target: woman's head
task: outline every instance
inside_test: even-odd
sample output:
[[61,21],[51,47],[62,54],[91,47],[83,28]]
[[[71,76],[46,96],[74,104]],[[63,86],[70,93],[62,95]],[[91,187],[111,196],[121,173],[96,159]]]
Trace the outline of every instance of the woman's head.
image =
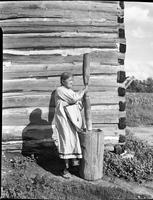
[[65,87],[70,89],[71,87],[72,89],[73,81],[73,75],[69,72],[65,72],[61,74],[60,81],[62,86],[66,86]]

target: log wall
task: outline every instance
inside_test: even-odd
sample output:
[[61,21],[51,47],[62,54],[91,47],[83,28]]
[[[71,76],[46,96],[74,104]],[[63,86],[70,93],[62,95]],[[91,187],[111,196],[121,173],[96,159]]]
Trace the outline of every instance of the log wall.
[[120,72],[124,71],[124,62],[126,47],[126,43],[124,27],[124,6],[123,2],[115,1],[2,1],[0,4],[0,23],[3,33],[3,118],[2,122],[3,140],[20,140],[21,144],[22,130],[29,122],[29,115],[36,107],[42,110],[42,118],[48,120],[49,104],[51,93],[60,83],[59,78],[61,73],[65,71],[71,71],[74,75],[74,90],[78,90],[83,87],[82,66],[84,53],[90,53],[91,61],[91,74],[89,86],[89,94],[91,99],[93,122],[93,127],[103,129],[106,143],[116,141],[120,133],[124,134],[125,126],[125,108],[122,106],[125,101],[124,77]]

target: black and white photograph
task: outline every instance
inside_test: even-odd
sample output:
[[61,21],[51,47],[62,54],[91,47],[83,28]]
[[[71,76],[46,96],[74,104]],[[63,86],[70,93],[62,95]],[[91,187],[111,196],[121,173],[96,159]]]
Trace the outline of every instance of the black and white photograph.
[[117,200],[153,199],[153,6],[153,2],[127,1],[75,0],[27,0],[7,1],[0,1],[0,30],[2,54],[1,58],[2,80],[2,114],[1,159],[1,199],[35,199],[58,200]]

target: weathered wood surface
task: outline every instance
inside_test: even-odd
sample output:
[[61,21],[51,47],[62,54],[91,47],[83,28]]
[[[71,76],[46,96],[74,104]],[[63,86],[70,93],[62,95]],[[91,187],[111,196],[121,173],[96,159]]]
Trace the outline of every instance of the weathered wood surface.
[[[33,152],[39,152],[38,148],[42,147],[41,148],[41,152],[45,148],[47,147],[48,148],[48,152],[52,151],[52,147],[53,149],[57,143],[55,140],[51,139],[44,139],[42,140],[29,140],[27,143],[28,146],[29,144],[29,147],[33,148]],[[19,141],[8,141],[2,142],[2,151],[14,152],[18,152],[21,153],[22,149],[23,141],[21,140],[17,140]],[[104,137],[104,143],[106,149],[107,147],[108,146],[113,146],[118,143],[119,137],[117,136],[111,136],[107,137]],[[53,152],[54,154],[53,153],[54,157],[55,152]]]
[[14,1],[11,1],[7,2],[2,2],[0,3],[1,9],[1,19],[20,18],[32,17],[34,18],[39,17],[48,18],[46,17],[53,18],[60,18],[77,19],[79,22],[78,15],[80,19],[83,18],[88,20],[89,22],[89,19],[101,19],[102,21],[105,19],[115,21],[115,16],[117,16],[117,9],[118,5],[117,4],[105,3],[104,4],[99,2],[88,1],[88,4],[85,0],[84,2],[79,1],[75,2],[67,1],[37,1],[30,1],[24,2],[22,1],[18,2]]
[[[100,34],[107,33],[117,33],[119,27],[123,28],[123,26],[122,25],[118,25],[117,21],[112,21],[114,22],[109,21],[105,21],[105,20],[100,22],[94,21],[90,22],[86,20],[81,19],[78,21],[65,19],[55,18],[56,19],[48,18],[19,18],[21,19],[16,19],[0,20],[0,24],[2,28],[4,34],[26,33],[51,33],[58,32],[56,33],[65,32],[77,32],[81,33],[85,32],[90,33],[102,33]],[[58,24],[58,26],[55,25]]]
[[103,163],[104,145],[104,136],[103,132],[94,130],[93,130],[88,133],[80,134],[80,142],[82,150],[83,158],[81,159],[80,168],[80,176],[85,179],[88,180],[97,180],[102,178],[103,176]]
[[[62,72],[66,71],[70,71],[74,74],[72,75],[82,75],[82,63],[80,62],[52,64],[16,64],[8,62],[4,62],[3,65],[3,79],[8,79],[23,78],[42,77],[46,77],[59,76]],[[101,74],[105,75],[117,74],[118,71],[124,70],[124,67],[122,66],[102,65],[98,62],[91,62],[90,65],[90,71],[91,75]]]
[[[3,126],[2,129],[2,150],[12,151],[16,151],[21,152],[23,140],[22,139],[22,133],[25,127],[26,126]],[[45,138],[44,132],[43,135],[39,134],[36,134],[36,131],[33,135],[32,131],[36,129],[43,130],[51,129],[54,130],[54,124],[53,126],[49,125],[42,126],[38,125],[40,126],[33,126],[29,136],[29,145],[33,146],[37,144],[45,147],[50,147],[51,143],[54,144],[53,142],[54,140],[57,145],[57,137],[56,132],[51,133],[53,132],[51,130],[50,135],[48,133]],[[125,130],[119,130],[118,128],[118,124],[93,124],[93,128],[99,128],[103,130],[104,138],[104,143],[106,146],[111,145],[111,146],[117,144],[119,139],[119,134],[125,134]]]
[[[81,32],[94,33],[102,33],[100,34],[107,33],[117,33],[118,31],[118,23],[113,21],[114,22],[108,21],[104,21],[100,23],[95,22],[97,21],[92,21],[92,23],[86,20],[80,19],[80,21],[62,19],[58,18],[54,19],[50,18],[19,18],[21,19],[16,19],[0,20],[0,25],[2,28],[4,34],[26,33],[41,33],[68,32],[78,32],[83,33]],[[58,26],[55,25],[58,24]]]
[[[3,50],[3,61],[5,62],[16,64],[43,64],[49,64],[47,63],[54,64],[69,63],[78,62],[82,62],[83,60],[83,54],[86,53],[90,53],[90,56],[91,62],[100,62],[100,64],[105,65],[118,65],[118,51],[116,50],[111,50],[103,51],[100,49],[81,48],[79,49],[72,48],[70,49],[66,49],[46,50],[42,50],[37,51],[35,50],[31,51],[27,51],[7,50]],[[94,51],[96,52],[91,52]]]
[[[7,80],[3,80],[3,92],[20,91],[52,91],[58,87],[59,85],[60,87],[60,79],[61,78],[57,77],[48,78],[47,77],[43,79],[36,78],[18,79]],[[89,91],[93,92],[96,91],[102,91],[113,90],[120,86],[121,87],[124,85],[120,83],[117,83],[117,75],[99,75],[97,76],[91,75],[89,87]],[[83,88],[83,81],[81,76],[75,76],[74,78],[73,87],[74,85],[74,90],[79,90],[82,86]]]
[[[29,132],[29,138],[34,139],[38,139],[38,140],[42,139],[51,138],[53,134],[53,130],[55,125],[32,125],[27,127],[23,125],[24,126],[15,126],[11,125],[13,126],[3,126],[2,129],[2,140],[5,141],[10,141],[8,140],[13,141],[22,140],[22,133],[24,129],[25,131],[25,127]],[[44,131],[46,133],[40,134],[36,132],[33,134],[31,134],[33,130],[37,130],[36,129],[40,131]]]
[[[23,107],[37,107],[42,106],[44,107],[48,105],[51,97],[51,92],[21,92],[17,93],[16,92],[12,93],[3,93],[3,102],[2,107],[4,108]],[[123,102],[125,101],[125,97],[122,97],[118,96],[117,91],[118,90],[114,90],[114,91],[97,92],[91,92],[89,91],[90,98],[92,105],[96,105],[98,104],[105,105],[118,104],[120,101]]]
[[[91,80],[89,88],[89,93],[92,105],[92,111],[94,118],[93,128],[102,128],[104,131],[106,144],[114,144],[118,143],[119,132],[125,134],[125,130],[119,130],[118,127],[119,118],[125,116],[125,112],[119,112],[119,101],[125,102],[125,97],[118,97],[118,86],[123,87],[123,85],[117,83],[117,72],[124,69],[123,62],[125,58],[125,53],[120,52],[121,48],[119,43],[125,44],[125,39],[119,28],[124,30],[124,23],[119,22],[119,18],[123,20],[124,12],[119,5],[119,1],[72,1],[9,1],[5,2],[0,2],[0,25],[4,31],[3,68],[3,75],[4,79],[3,84],[3,113],[3,138],[7,136],[7,140],[14,137],[14,143],[17,138],[20,144],[3,144],[3,148],[7,149],[11,148],[17,151],[22,148],[21,136],[23,128],[29,123],[29,115],[32,110],[37,107],[42,108],[43,114],[42,118],[48,120],[49,102],[51,93],[59,84],[59,75],[64,71],[70,71],[75,75],[74,82],[74,89],[78,90],[83,87],[82,74],[81,75],[83,56],[84,53],[91,53]],[[102,105],[94,110],[94,106]],[[122,58],[122,62],[117,60]],[[110,107],[112,103],[115,107]],[[45,145],[43,141],[39,142]]]
[[4,39],[15,39],[15,40],[19,38],[22,39],[38,38],[42,39],[40,38],[59,38],[59,41],[62,38],[66,39],[67,38],[73,39],[74,38],[80,38],[80,40],[83,39],[88,38],[92,39],[93,38],[97,38],[105,39],[105,41],[108,41],[108,39],[114,39],[118,38],[118,32],[114,33],[97,33],[83,32],[79,32],[75,31],[71,32],[67,31],[68,32],[61,32],[45,33],[31,33],[9,34],[3,34]]
[[[106,3],[119,4],[119,2],[117,1],[105,1],[95,0],[98,1],[102,3]],[[27,1],[34,1],[35,3],[35,1],[39,2],[40,1],[45,1],[43,0],[24,0]],[[69,0],[67,0],[55,0],[58,1],[64,1],[62,2],[67,1]],[[73,1],[85,1],[83,0],[70,0]],[[20,1],[22,0],[18,0],[16,1]],[[51,1],[53,0],[49,0],[47,1]],[[121,7],[121,6],[120,5],[120,7]]]
[[[3,126],[2,135],[2,150],[5,151],[16,151],[21,152],[23,143],[22,134],[23,128],[24,130],[25,126]],[[107,147],[105,146],[113,146],[118,143],[119,139],[119,134],[125,134],[125,131],[123,130],[118,130],[117,128],[117,124],[109,124],[111,125],[105,124],[101,124],[101,128],[103,131],[104,136],[104,140],[105,148]],[[29,146],[34,147],[40,146],[44,148],[45,147],[50,147],[58,144],[57,137],[57,135],[56,134],[52,135],[51,133],[49,137],[44,138],[39,135],[37,138],[35,134],[30,134],[30,137],[27,143]]]
[[[24,151],[24,153],[29,153],[27,154],[34,153],[38,153],[38,154],[43,152],[51,154],[49,155],[52,156],[57,156],[57,147],[55,145],[55,141],[52,139],[44,139],[42,140],[30,140],[25,142],[23,141],[16,141],[2,142],[2,151],[11,152],[16,152],[23,153],[23,149]],[[25,146],[24,148],[25,145],[26,144],[26,148]]]
[[116,41],[117,43],[117,39],[112,38],[114,39],[109,38],[106,34],[106,38],[98,37],[92,36],[94,37],[79,37],[79,33],[77,37],[57,37],[55,36],[53,37],[37,35],[39,36],[32,35],[34,36],[22,36],[22,34],[13,34],[11,35],[3,36],[3,48],[6,49],[13,49],[11,48],[18,49],[28,50],[39,49],[60,48],[72,48],[70,47],[77,48],[84,48],[88,47],[95,48],[117,48]]
[[[104,106],[100,105],[98,106],[92,106],[92,122],[95,123],[118,123],[120,117],[125,117],[125,112],[119,111],[118,105]],[[27,108],[17,108],[3,109],[2,114],[3,118],[2,123],[2,125],[25,125],[29,123],[29,117],[30,113],[37,107],[28,107],[30,108],[25,107]],[[42,118],[48,120],[48,114],[49,108],[47,107],[39,107],[42,111]]]
[[[104,135],[105,137],[105,141],[108,143],[112,143],[115,141],[116,141],[120,134],[125,135],[125,130],[122,130],[118,129],[118,124],[104,124],[100,123],[98,124],[93,124],[93,129],[99,129],[103,130]],[[25,125],[21,126],[17,126],[13,125],[11,126],[7,125],[2,127],[2,141],[21,141],[22,139],[22,132],[26,126]],[[34,129],[44,130],[49,129],[51,130],[50,135],[53,139],[57,140],[57,136],[55,131],[54,130],[54,125],[37,125],[33,126],[31,131]],[[40,135],[31,134],[31,138],[36,139],[45,139],[45,135],[43,133],[43,137]]]

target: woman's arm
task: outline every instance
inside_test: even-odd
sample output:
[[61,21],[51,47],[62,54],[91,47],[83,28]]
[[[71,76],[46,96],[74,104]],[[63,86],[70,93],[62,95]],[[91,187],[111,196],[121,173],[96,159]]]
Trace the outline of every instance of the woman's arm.
[[88,91],[88,86],[85,86],[85,88],[77,92],[75,92],[72,90],[67,89],[63,87],[63,88],[58,89],[57,92],[58,96],[65,101],[71,104],[75,103],[83,98],[84,94]]
[[81,100],[86,92],[88,91],[88,87],[86,84],[85,88],[77,92],[74,92],[74,97],[75,101]]
[[76,102],[82,99],[84,95],[88,90],[88,86],[86,84],[85,88],[77,92],[74,92],[73,97],[72,99]]

